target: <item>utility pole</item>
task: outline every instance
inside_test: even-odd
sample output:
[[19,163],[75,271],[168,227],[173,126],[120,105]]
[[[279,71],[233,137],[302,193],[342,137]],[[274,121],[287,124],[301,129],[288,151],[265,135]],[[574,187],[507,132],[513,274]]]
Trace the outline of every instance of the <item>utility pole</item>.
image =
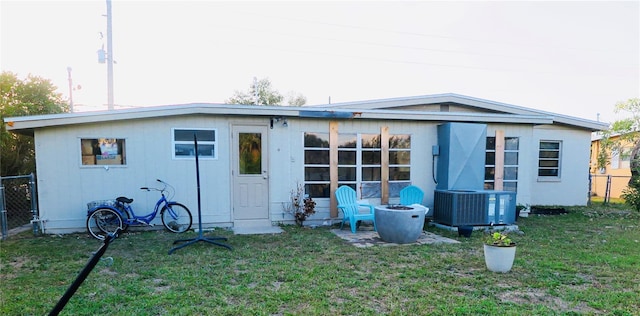
[[67,67],[68,74],[69,90],[69,108],[71,113],[75,112],[74,111],[73,104],[73,86],[71,73],[72,69],[71,67]]
[[257,77],[254,76],[254,99],[255,105],[259,105],[259,99],[258,84]]
[[111,0],[106,0],[107,8],[107,66],[108,102],[108,110],[113,110],[114,108],[113,80],[113,67],[114,61],[113,57],[112,36],[112,17]]

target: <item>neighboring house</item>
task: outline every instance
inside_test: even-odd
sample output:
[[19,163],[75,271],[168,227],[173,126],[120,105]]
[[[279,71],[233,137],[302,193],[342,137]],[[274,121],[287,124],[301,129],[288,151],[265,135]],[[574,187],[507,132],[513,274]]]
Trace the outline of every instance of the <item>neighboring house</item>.
[[[590,173],[591,175],[591,194],[600,197],[604,197],[608,188],[609,192],[608,197],[619,198],[624,190],[627,186],[631,176],[630,167],[630,153],[633,148],[633,144],[621,140],[621,148],[611,150],[607,150],[607,162],[604,168],[599,167],[597,160],[598,154],[601,150],[602,146],[602,135],[599,133],[593,133],[591,143]],[[614,135],[610,137],[611,141],[616,142],[620,141],[620,135]]]
[[307,192],[317,203],[316,212],[307,223],[329,224],[340,218],[333,193],[339,185],[352,185],[360,197],[374,204],[398,203],[399,190],[410,183],[425,190],[424,205],[433,206],[436,181],[438,152],[438,126],[449,123],[478,125],[482,131],[462,138],[478,139],[485,158],[465,162],[480,167],[483,188],[517,191],[517,203],[543,205],[585,205],[587,201],[590,132],[607,128],[603,123],[454,94],[442,94],[305,107],[253,106],[218,104],[192,104],[150,107],[111,111],[5,118],[9,131],[34,136],[35,144],[39,210],[45,233],[65,233],[85,230],[87,203],[94,200],[112,199],[122,195],[134,198],[135,210],[151,210],[156,200],[156,195],[139,190],[141,186],[153,186],[158,178],[173,184],[177,191],[174,199],[184,203],[193,211],[196,220],[197,204],[193,134],[198,134],[203,225],[223,227],[270,225],[294,220],[283,208],[297,183],[304,183]]

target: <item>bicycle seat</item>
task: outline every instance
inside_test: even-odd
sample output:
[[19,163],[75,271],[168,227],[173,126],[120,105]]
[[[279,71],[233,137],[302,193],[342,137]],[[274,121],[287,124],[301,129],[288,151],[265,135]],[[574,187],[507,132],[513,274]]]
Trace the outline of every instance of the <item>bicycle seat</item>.
[[121,197],[123,196],[116,198],[116,200],[117,202],[129,204],[133,202],[135,200],[125,197]]

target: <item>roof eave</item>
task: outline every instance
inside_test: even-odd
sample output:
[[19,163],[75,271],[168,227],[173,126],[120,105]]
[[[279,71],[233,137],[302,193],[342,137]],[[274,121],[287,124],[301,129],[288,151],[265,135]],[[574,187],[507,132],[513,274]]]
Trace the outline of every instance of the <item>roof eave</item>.
[[541,116],[552,117],[554,122],[565,125],[568,125],[592,131],[607,130],[609,125],[606,123],[583,119],[575,117],[522,107],[514,105],[451,93],[440,94],[385,99],[365,101],[339,103],[327,105],[332,108],[375,109],[389,109],[407,106],[428,104],[451,103],[455,103],[498,112],[529,116]]
[[150,107],[111,111],[87,112],[70,113],[47,115],[12,117],[3,118],[7,126],[7,130],[22,134],[33,135],[33,130],[37,128],[56,126],[86,124],[123,120],[151,118],[169,116],[191,115],[196,114],[229,115],[248,115],[271,116],[297,116],[299,111],[299,107],[265,106],[227,105],[199,104],[185,104],[187,105]]
[[7,124],[7,130],[26,135],[33,135],[35,129],[43,127],[97,123],[112,121],[201,114],[210,115],[245,115],[271,117],[277,116],[298,117],[309,117],[333,119],[349,119],[353,118],[391,120],[441,121],[494,123],[537,124],[556,124],[568,125],[592,131],[607,130],[608,124],[559,115],[545,115],[530,113],[514,113],[510,114],[469,112],[434,112],[373,109],[321,107],[298,107],[209,104],[196,103],[192,104],[150,107],[111,111],[71,113],[21,117],[10,117],[3,119]]

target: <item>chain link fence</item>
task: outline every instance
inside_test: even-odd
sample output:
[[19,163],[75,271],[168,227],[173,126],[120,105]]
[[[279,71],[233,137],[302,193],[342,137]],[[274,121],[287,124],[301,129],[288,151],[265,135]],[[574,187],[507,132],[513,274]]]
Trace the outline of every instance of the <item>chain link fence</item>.
[[38,217],[36,184],[34,174],[17,176],[0,177],[0,206],[1,210],[0,219],[0,228],[3,240],[8,236],[9,230],[31,224],[33,224],[34,234],[37,234],[39,227],[36,220]]
[[589,197],[595,196],[602,197],[605,203],[609,203],[611,198],[620,198],[625,188],[627,188],[631,176],[620,176],[601,174],[589,174],[590,190]]

